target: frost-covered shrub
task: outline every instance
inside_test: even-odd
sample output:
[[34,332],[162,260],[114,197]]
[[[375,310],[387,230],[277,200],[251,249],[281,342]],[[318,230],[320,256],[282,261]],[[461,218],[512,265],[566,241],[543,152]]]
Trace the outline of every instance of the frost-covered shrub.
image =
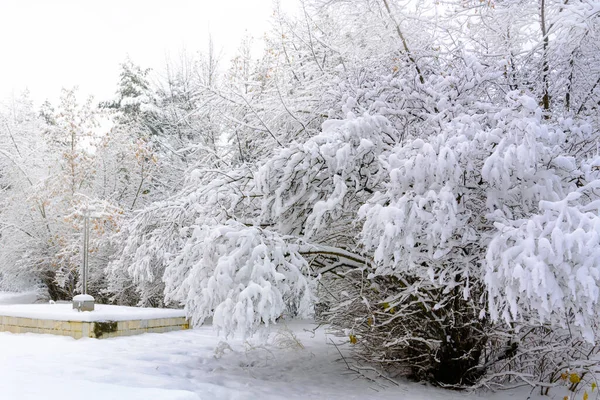
[[[589,125],[569,122],[545,123],[534,99],[512,93],[507,98],[507,107],[492,113],[459,116],[445,126],[439,135],[411,141],[394,149],[384,162],[389,177],[385,188],[360,209],[363,220],[362,241],[366,249],[373,251],[373,268],[364,270],[359,278],[350,274],[346,277],[355,294],[332,310],[332,321],[353,331],[364,358],[411,370],[413,375],[445,384],[471,385],[500,360],[519,355],[520,326],[565,328],[572,323],[573,334],[592,344],[596,339],[594,329],[598,308],[597,259],[594,252],[598,246],[597,201],[593,190],[599,181],[588,146],[593,137]],[[503,331],[504,341],[495,339]]]
[[[255,75],[246,66],[230,73],[231,83],[225,90],[209,87],[205,108],[189,111],[222,130],[229,143],[210,165],[199,161],[185,173],[185,183],[169,198],[151,205],[135,215],[124,230],[125,248],[110,268],[112,288],[134,287],[140,299],[158,299],[185,306],[195,323],[212,316],[225,333],[251,334],[287,311],[305,313],[307,301],[318,301],[320,314],[355,346],[357,357],[414,378],[452,386],[505,384],[513,379],[534,384],[551,381],[566,368],[583,368],[594,348],[598,296],[597,247],[597,120],[583,118],[594,115],[598,84],[594,74],[581,74],[581,64],[594,71],[597,30],[596,8],[586,5],[522,3],[477,3],[422,29],[430,8],[400,9],[394,2],[367,0],[346,5],[335,1],[319,5],[320,16],[307,16],[301,25],[278,14],[279,27]],[[540,15],[539,7],[547,7],[548,24],[565,36],[539,34],[527,16]],[[208,149],[190,144],[200,154]],[[365,35],[353,27],[365,25]],[[569,20],[578,22],[571,32]]]
[[124,231],[125,247],[120,257],[111,264],[109,271],[114,290],[126,286],[126,282],[134,282],[142,299],[160,292],[164,280],[166,300],[172,304],[184,304],[194,322],[199,323],[214,313],[214,320],[227,334],[237,332],[248,334],[254,332],[260,324],[268,324],[285,312],[307,315],[307,301],[313,297],[312,284],[313,278],[330,270],[364,265],[364,258],[347,250],[355,240],[353,231],[348,229],[353,222],[357,211],[379,183],[378,155],[390,146],[379,137],[382,131],[392,133],[385,117],[366,115],[358,117],[349,115],[347,120],[331,121],[324,125],[323,133],[302,144],[295,144],[278,152],[252,175],[244,167],[226,174],[197,172],[190,177],[186,192],[176,199],[156,204],[140,212]]
[[300,316],[306,317],[311,313],[312,293],[307,277],[308,263],[299,253],[300,248],[289,243],[276,234],[254,227],[246,227],[231,221],[222,226],[193,226],[189,238],[178,255],[167,266],[164,278],[166,298],[184,304],[194,324],[201,324],[205,318],[213,316],[213,323],[228,334],[238,332],[245,334],[255,331],[258,326],[272,324],[287,310],[292,309]]

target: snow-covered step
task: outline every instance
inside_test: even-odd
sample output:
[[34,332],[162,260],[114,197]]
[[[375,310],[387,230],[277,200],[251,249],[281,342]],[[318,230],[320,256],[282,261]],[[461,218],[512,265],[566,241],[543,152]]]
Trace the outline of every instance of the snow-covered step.
[[189,329],[189,325],[183,310],[171,309],[143,308],[96,304],[94,311],[89,311],[80,312],[73,309],[71,304],[28,304],[24,305],[0,305],[0,332],[53,334],[73,337],[77,339],[84,337],[95,338],[105,338],[134,335],[145,333],[159,333],[180,330]]

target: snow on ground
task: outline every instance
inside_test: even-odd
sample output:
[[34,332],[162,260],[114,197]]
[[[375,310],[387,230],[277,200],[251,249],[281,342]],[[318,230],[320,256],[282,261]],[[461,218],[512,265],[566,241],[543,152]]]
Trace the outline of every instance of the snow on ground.
[[5,304],[28,304],[36,302],[40,296],[40,293],[37,291],[32,291],[28,292],[0,292],[0,304],[4,305]]
[[[310,324],[305,322],[291,322],[286,330],[280,323],[269,337],[266,345],[258,345],[256,341],[244,341],[239,338],[223,341],[209,325],[193,330],[107,339],[76,339],[49,335],[0,333],[0,398],[26,400],[62,400],[80,397],[89,400],[207,400],[334,399],[479,400],[491,396],[448,391],[412,383],[402,383],[399,387],[384,382],[371,382],[348,371],[336,348],[327,342],[330,338],[321,327],[315,334],[306,330],[315,328]],[[525,400],[529,390],[512,398]],[[509,398],[505,392],[501,399]]]

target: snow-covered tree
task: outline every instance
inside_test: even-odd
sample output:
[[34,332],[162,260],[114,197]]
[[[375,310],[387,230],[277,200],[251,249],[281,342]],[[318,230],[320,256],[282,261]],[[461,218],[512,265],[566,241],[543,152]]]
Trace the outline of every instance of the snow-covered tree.
[[46,176],[44,156],[46,153],[42,138],[42,122],[35,111],[27,93],[20,97],[16,98],[9,104],[3,104],[0,114],[0,202],[0,263],[3,267],[0,273],[0,287],[4,290],[28,290],[34,287],[43,285],[43,276],[38,274],[38,265],[27,265],[21,261],[42,242],[48,241],[48,221],[46,217],[46,204],[33,196],[42,188],[40,180]]

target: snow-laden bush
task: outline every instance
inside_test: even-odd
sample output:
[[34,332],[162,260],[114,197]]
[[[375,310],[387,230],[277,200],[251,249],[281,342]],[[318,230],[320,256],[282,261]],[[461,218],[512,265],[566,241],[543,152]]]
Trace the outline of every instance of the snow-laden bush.
[[[244,167],[226,174],[212,171],[193,173],[186,187],[188,191],[175,199],[156,204],[141,211],[123,232],[125,246],[121,256],[110,265],[109,272],[112,290],[119,291],[132,281],[136,286],[141,300],[152,298],[161,292],[164,280],[167,302],[184,304],[195,322],[199,323],[216,312],[215,319],[227,334],[237,331],[246,334],[254,332],[261,321],[267,323],[285,312],[306,314],[306,301],[314,294],[309,290],[311,277],[317,276],[326,270],[364,265],[364,259],[348,250],[355,238],[348,226],[353,223],[357,211],[379,182],[378,155],[389,147],[377,135],[390,129],[385,118],[366,115],[359,117],[350,115],[346,121],[331,121],[324,125],[323,133],[302,144],[295,144],[278,152],[252,175]],[[272,311],[262,305],[262,314],[243,321],[239,310],[248,308],[252,303],[244,285],[256,285],[272,293],[264,292]],[[281,269],[292,275],[280,282]],[[243,271],[257,267],[257,277]],[[223,273],[230,278],[218,279]]]
[[268,325],[273,323],[288,310],[293,310],[297,315],[306,317],[311,314],[312,294],[308,279],[308,263],[299,253],[300,247],[289,243],[276,234],[254,227],[247,227],[230,220],[226,225],[212,226],[192,226],[189,237],[178,255],[167,265],[164,278],[166,299],[182,303],[195,324],[202,324],[205,318],[214,316],[213,323],[228,334],[238,332],[244,334],[253,333],[260,324]]
[[359,280],[354,272],[346,276],[355,293],[333,310],[333,321],[352,331],[365,358],[411,370],[413,375],[447,384],[472,384],[497,363],[518,354],[518,339],[522,327],[545,326],[551,329],[574,328],[572,334],[590,343],[596,340],[594,332],[598,311],[598,268],[595,250],[598,246],[597,198],[593,191],[600,181],[590,149],[594,139],[589,125],[570,121],[544,122],[537,104],[529,97],[511,93],[507,98],[507,107],[494,113],[459,116],[449,123],[438,136],[410,141],[394,149],[384,161],[388,177],[385,190],[376,194],[361,208],[360,215],[365,220],[361,236],[365,249],[373,254],[374,268],[363,271]]
[[[232,70],[227,90],[208,87],[206,104],[189,113],[213,121],[230,141],[222,158],[213,164],[191,163],[183,187],[167,199],[148,206],[135,215],[124,231],[124,250],[110,268],[112,288],[134,286],[141,300],[152,298],[183,304],[196,324],[212,315],[225,333],[254,333],[262,324],[270,324],[282,313],[304,312],[308,299],[318,300],[321,315],[355,346],[357,356],[395,372],[449,386],[505,384],[511,380],[548,385],[564,372],[589,367],[594,347],[598,297],[596,197],[598,121],[593,119],[597,98],[596,58],[597,14],[594,7],[546,2],[482,3],[459,11],[422,28],[435,6],[402,9],[390,1],[367,0],[349,5],[335,1],[319,5],[317,15],[304,14],[302,24],[278,14],[278,27],[255,74],[247,63],[237,72]],[[527,17],[542,18],[543,25],[564,33],[560,39],[539,31]],[[568,25],[577,19],[573,32]]]
[[[229,173],[192,174],[188,192],[175,200],[154,205],[138,215],[131,226],[124,259],[129,275],[140,284],[163,279],[167,301],[183,304],[196,324],[211,316],[223,332],[249,334],[291,310],[306,315],[316,292],[327,305],[326,315],[333,326],[350,335],[360,357],[401,373],[447,385],[474,385],[491,371],[487,384],[503,382],[508,376],[540,383],[578,357],[573,348],[584,349],[594,338],[597,292],[594,245],[597,239],[594,188],[598,180],[591,125],[569,120],[547,121],[532,98],[514,92],[507,95],[505,108],[485,104],[480,113],[461,114],[443,124],[439,133],[396,144],[379,139],[395,134],[386,117],[365,115],[324,124],[321,135],[278,151],[252,174],[243,168]],[[567,360],[565,364],[540,366],[533,359],[549,358],[537,350],[541,342],[550,354]],[[556,329],[556,342],[548,341],[543,332]],[[316,277],[326,289],[315,292]],[[570,339],[559,332],[572,327]],[[334,271],[335,281],[322,277]],[[197,189],[192,183],[206,179]]]

